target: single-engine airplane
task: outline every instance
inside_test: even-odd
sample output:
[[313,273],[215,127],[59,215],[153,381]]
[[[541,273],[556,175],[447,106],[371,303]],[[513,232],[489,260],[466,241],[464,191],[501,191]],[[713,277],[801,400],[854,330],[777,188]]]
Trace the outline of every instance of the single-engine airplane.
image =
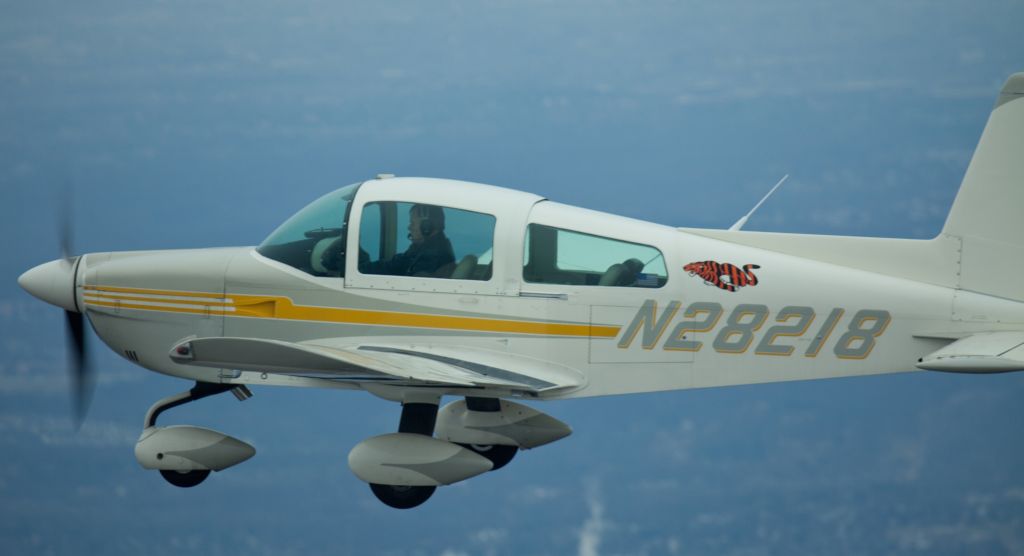
[[97,253],[66,257],[30,269],[18,281],[33,296],[65,309],[75,350],[79,419],[87,396],[88,368],[83,357],[85,317],[108,347],[143,368],[196,382],[190,390],[157,401],[148,412],[134,453],[140,464],[178,487],[190,487],[255,455],[253,446],[223,433],[193,426],[157,426],[163,411],[229,390],[244,400],[253,385],[364,390],[402,405],[397,431],[360,441],[348,454],[349,467],[388,506],[407,509],[424,503],[436,489],[505,466],[519,450],[536,448],[571,434],[567,424],[520,402],[910,371],[986,373],[1024,370],[1024,97],[1024,73],[1014,74],[1003,86],[942,232],[930,241],[675,228],[564,205],[526,192],[449,180],[381,176],[328,193],[287,220],[258,247]]

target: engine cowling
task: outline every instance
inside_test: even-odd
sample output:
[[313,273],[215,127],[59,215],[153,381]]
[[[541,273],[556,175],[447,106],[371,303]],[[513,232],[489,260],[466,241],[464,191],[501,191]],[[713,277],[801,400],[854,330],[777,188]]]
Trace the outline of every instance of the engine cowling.
[[178,425],[166,427],[148,427],[144,429],[135,447],[135,457],[143,468],[184,472],[196,470],[206,470],[219,471],[238,464],[251,458],[255,453],[254,447],[238,439],[210,429],[185,425]]

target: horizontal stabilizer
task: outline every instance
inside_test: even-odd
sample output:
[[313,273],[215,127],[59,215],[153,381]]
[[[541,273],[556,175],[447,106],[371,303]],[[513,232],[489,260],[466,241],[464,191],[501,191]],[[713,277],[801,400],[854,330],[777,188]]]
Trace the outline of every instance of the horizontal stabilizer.
[[937,371],[969,373],[998,373],[1024,370],[1024,331],[1012,331],[1008,332],[994,332],[975,334],[956,341],[924,357],[916,366],[921,369]]

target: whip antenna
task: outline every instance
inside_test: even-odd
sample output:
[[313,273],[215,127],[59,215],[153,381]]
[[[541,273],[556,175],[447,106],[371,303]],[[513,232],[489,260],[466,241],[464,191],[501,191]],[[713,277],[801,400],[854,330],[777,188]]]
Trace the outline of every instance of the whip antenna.
[[787,173],[774,186],[749,212],[727,229],[730,231],[740,231],[747,221],[762,204],[784,183],[789,176]]

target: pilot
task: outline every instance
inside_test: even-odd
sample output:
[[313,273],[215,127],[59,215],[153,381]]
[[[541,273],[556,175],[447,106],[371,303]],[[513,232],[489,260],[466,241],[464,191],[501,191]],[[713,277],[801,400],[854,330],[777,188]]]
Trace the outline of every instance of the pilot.
[[397,254],[389,260],[372,262],[360,266],[360,272],[371,274],[384,274],[406,276],[435,276],[446,267],[454,265],[455,259],[452,245],[444,233],[445,225],[445,216],[442,208],[434,205],[417,204],[410,207],[410,219],[408,229],[408,237],[411,243],[408,249],[403,253]]

